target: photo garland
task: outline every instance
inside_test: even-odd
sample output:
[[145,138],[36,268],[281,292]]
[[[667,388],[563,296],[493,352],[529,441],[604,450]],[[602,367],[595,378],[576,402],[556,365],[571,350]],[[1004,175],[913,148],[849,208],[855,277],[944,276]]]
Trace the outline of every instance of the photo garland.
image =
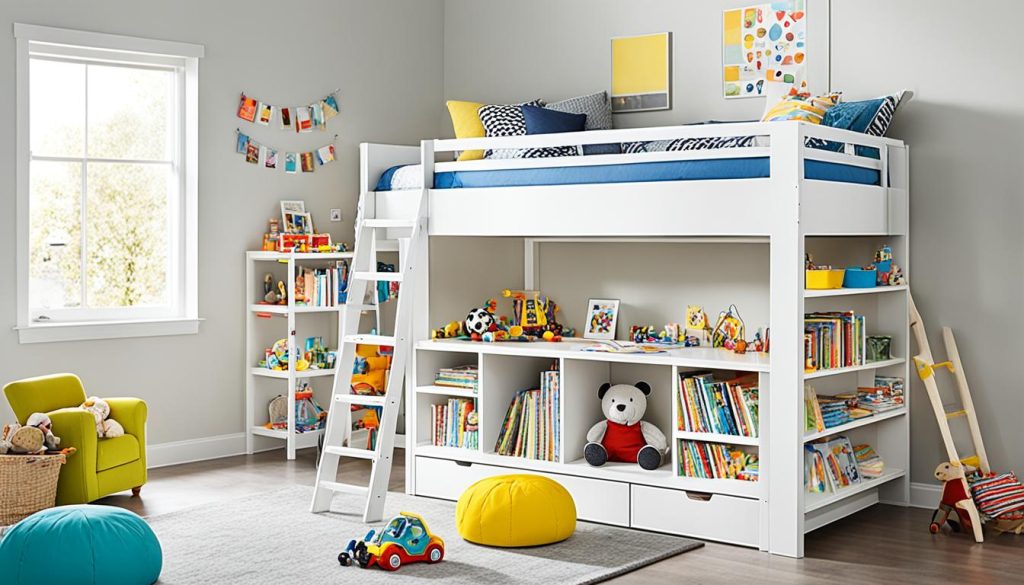
[[307,133],[316,130],[326,131],[326,123],[339,114],[339,107],[336,95],[341,89],[338,89],[310,105],[302,106],[278,106],[267,103],[248,96],[243,92],[240,97],[237,113],[238,117],[249,122],[264,126],[269,126],[275,118],[279,119],[281,130],[293,130],[298,133]]
[[[315,166],[323,166],[336,160],[335,146],[333,142],[313,151],[303,152],[285,152],[283,162],[279,160],[279,149],[260,143],[236,128],[236,153],[241,154],[247,163],[258,165],[266,169],[276,170],[281,167],[287,174],[295,174],[301,169],[302,173],[314,172]],[[335,135],[334,140],[339,136]]]

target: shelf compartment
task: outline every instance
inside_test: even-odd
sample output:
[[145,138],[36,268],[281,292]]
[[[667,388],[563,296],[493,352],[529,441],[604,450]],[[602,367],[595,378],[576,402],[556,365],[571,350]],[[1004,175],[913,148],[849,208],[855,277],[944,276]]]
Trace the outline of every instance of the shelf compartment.
[[[320,436],[324,434],[324,429],[319,429],[302,433],[294,433],[295,445],[296,449],[308,448],[317,446]],[[281,440],[288,440],[289,433],[285,430],[273,429],[269,429],[263,426],[253,426],[251,429],[251,434],[257,436]]]
[[804,440],[805,444],[822,438],[844,433],[851,430],[906,415],[907,411],[906,407],[903,407],[857,419],[839,426],[828,428],[823,431],[805,435]]
[[753,446],[757,447],[760,443],[760,438],[716,433],[698,432],[685,431],[676,429],[673,436],[678,439],[690,440],[704,442],[711,442],[732,445]]
[[251,251],[246,254],[251,259],[257,261],[286,261],[290,259],[306,261],[321,260],[326,261],[330,261],[353,258],[354,252],[309,253],[291,253],[267,251]]
[[[252,367],[250,369],[251,374],[256,376],[281,379],[288,379],[289,375],[289,370],[271,370],[266,368]],[[336,369],[311,369],[309,370],[299,371],[295,372],[296,379],[334,376]]]
[[831,505],[866,491],[880,486],[888,482],[906,476],[906,470],[898,468],[890,468],[885,470],[880,477],[872,479],[863,479],[860,483],[842,488],[833,493],[805,493],[804,510],[806,514]]
[[282,315],[286,315],[290,312],[299,313],[310,313],[339,312],[344,305],[340,305],[332,307],[327,307],[300,305],[296,306],[280,305],[274,305],[254,303],[250,305],[250,311],[257,313],[266,313]]
[[804,373],[804,379],[806,380],[824,377],[841,375],[848,373],[874,369],[878,369],[898,365],[905,363],[905,358],[890,358],[892,359],[866,362],[865,364],[840,368],[827,369]]
[[804,289],[804,298],[834,297],[839,296],[862,295],[909,291],[908,285],[897,285],[895,286],[878,286],[870,288],[850,288],[828,289]]

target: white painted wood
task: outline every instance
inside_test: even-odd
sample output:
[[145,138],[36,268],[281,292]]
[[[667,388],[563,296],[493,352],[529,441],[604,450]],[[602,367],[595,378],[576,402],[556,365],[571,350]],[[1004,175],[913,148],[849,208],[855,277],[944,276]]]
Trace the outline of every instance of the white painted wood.
[[768,499],[771,503],[769,518],[771,527],[769,549],[772,553],[795,557],[803,557],[803,465],[802,430],[804,422],[803,409],[803,312],[804,230],[801,224],[801,187],[803,183],[803,127],[795,124],[780,124],[772,135],[773,143],[770,185],[764,195],[773,202],[772,212],[764,217],[771,226],[770,259],[770,284],[771,364],[769,370],[774,391],[768,393],[767,408],[771,423],[771,430],[767,437],[767,446],[772,455]]
[[19,39],[24,39],[47,44],[81,46],[94,46],[116,51],[183,57],[200,58],[204,56],[205,49],[203,45],[92,32],[27,24],[14,23],[14,36]]
[[852,496],[829,506],[818,509],[806,515],[805,520],[805,531],[810,532],[877,503],[879,499],[877,490],[869,490]]
[[759,505],[757,500],[737,498],[719,494],[701,494],[636,485],[632,485],[631,490],[632,527],[688,536],[746,546],[759,546]]
[[889,205],[885,189],[875,186],[870,186],[814,180],[804,180],[800,191],[801,203],[800,208],[802,229],[806,235],[884,235],[888,233]]
[[[582,520],[624,526],[630,525],[629,484],[550,473],[533,472],[557,481],[572,495],[577,511],[577,519]],[[416,457],[418,495],[457,501],[463,491],[475,482],[491,476],[520,473],[515,465],[507,467],[475,463],[461,465],[456,461],[426,457]]]
[[[419,146],[409,146],[366,143],[360,143],[360,188],[362,194],[375,191],[376,185],[382,173],[389,168],[400,165],[419,164],[421,160],[421,150]],[[409,217],[408,213],[405,217]]]
[[866,491],[875,489],[887,482],[904,477],[906,473],[906,469],[888,467],[879,478],[871,479],[864,479],[859,483],[840,489],[834,493],[808,494],[805,500],[805,512],[812,512],[826,507]]

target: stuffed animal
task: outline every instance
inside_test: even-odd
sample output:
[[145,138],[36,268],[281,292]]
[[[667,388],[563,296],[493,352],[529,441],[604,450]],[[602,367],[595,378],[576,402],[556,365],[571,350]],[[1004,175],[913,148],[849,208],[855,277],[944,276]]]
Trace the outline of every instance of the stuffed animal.
[[46,449],[44,434],[40,429],[30,426],[23,426],[16,424],[5,425],[0,436],[0,454],[38,454],[45,453]]
[[79,407],[93,414],[96,422],[97,435],[101,438],[114,438],[124,435],[124,430],[121,424],[113,419],[109,419],[110,409],[108,403],[104,400],[94,396],[89,398]]
[[43,432],[44,438],[44,443],[47,450],[54,451],[58,450],[60,438],[52,434],[52,421],[46,414],[37,412],[30,415],[26,422],[26,426],[37,428]]
[[643,469],[654,470],[661,466],[668,446],[666,437],[656,426],[643,420],[651,387],[645,382],[640,381],[633,385],[603,383],[598,392],[606,419],[595,424],[587,433],[587,443],[584,450],[584,458],[591,466],[600,466],[609,461],[636,463]]
[[[955,532],[966,531],[973,532],[977,542],[982,542],[981,518],[970,492],[965,475],[965,471],[962,465],[955,465],[949,462],[944,462],[935,468],[934,475],[938,480],[943,482],[943,490],[938,510],[934,511],[932,521],[929,527],[930,532],[934,534],[939,532],[943,523],[948,522]],[[956,514],[959,522],[952,519],[951,514]]]

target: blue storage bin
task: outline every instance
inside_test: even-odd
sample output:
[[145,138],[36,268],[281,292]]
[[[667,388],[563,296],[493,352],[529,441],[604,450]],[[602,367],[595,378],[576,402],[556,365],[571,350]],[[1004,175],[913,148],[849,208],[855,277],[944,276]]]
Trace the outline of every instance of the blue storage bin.
[[882,276],[890,272],[891,268],[892,260],[884,260],[886,261],[876,262],[875,264],[877,273],[876,274],[876,283],[879,285],[883,284],[882,281]]
[[859,267],[848,267],[845,272],[843,284],[843,288],[872,288],[876,286],[877,271],[874,269],[866,270]]

